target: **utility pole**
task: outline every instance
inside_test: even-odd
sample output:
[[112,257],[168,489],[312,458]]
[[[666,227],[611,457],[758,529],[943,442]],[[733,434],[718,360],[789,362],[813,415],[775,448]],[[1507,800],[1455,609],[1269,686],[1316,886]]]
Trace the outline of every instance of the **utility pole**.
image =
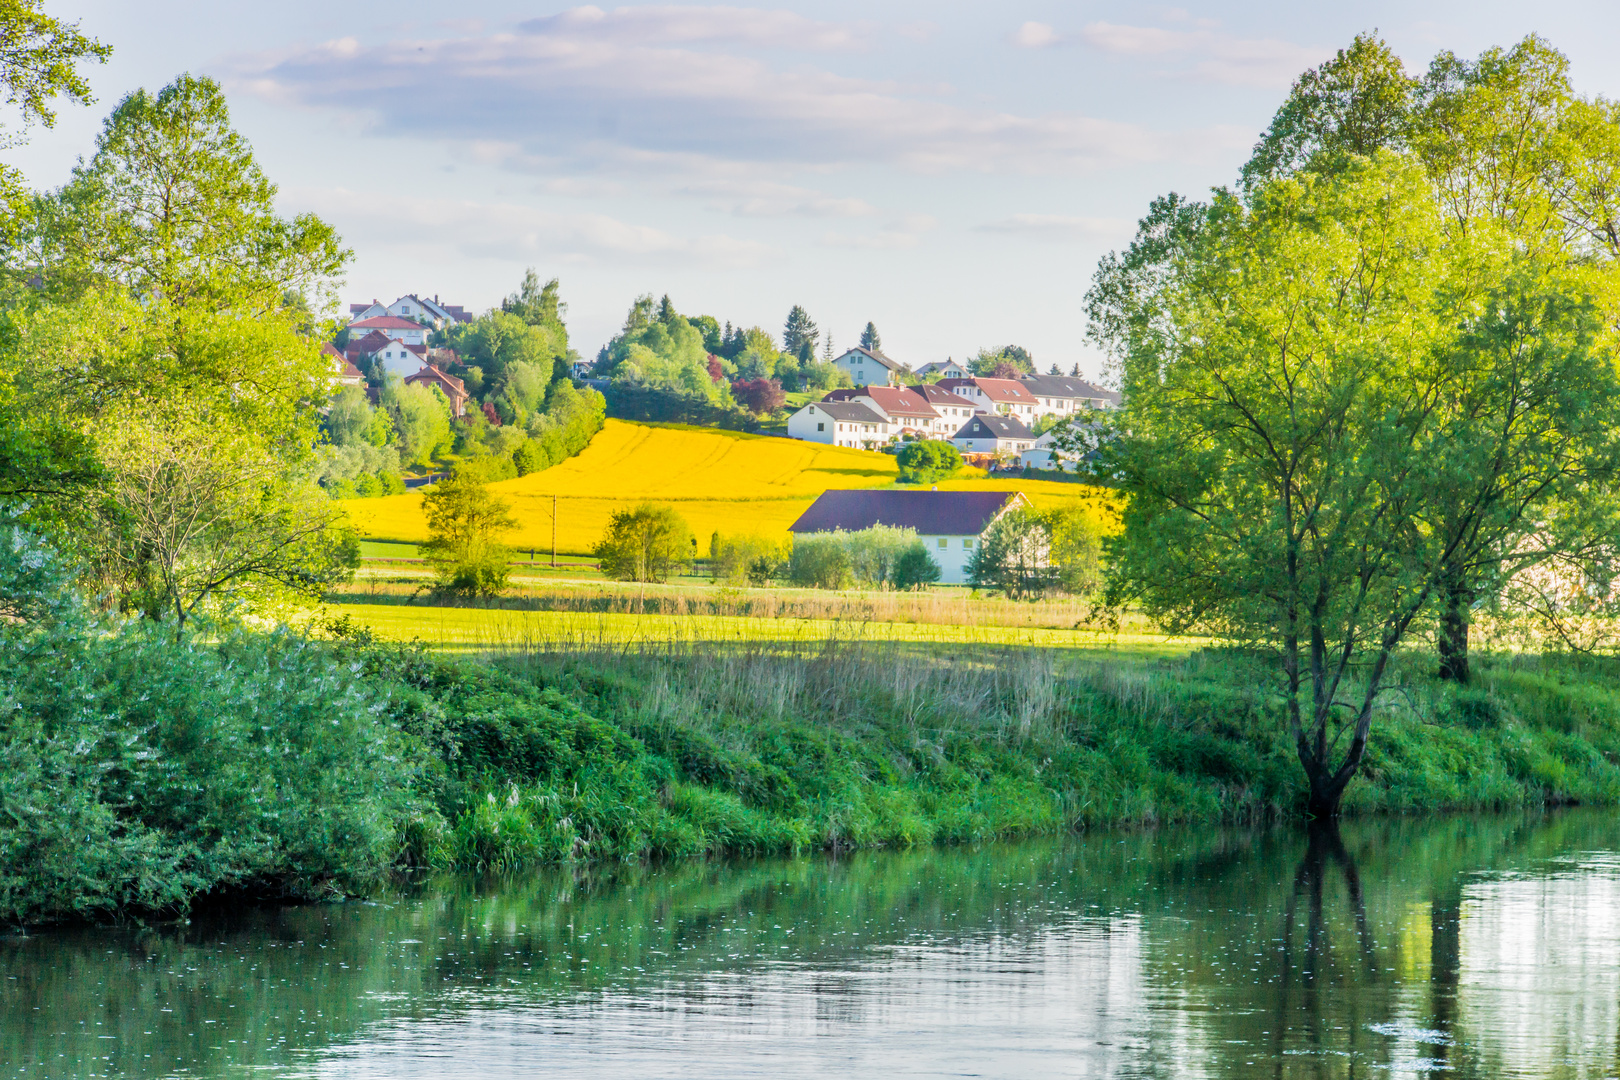
[[552,525],[552,551],[551,566],[554,570],[557,566],[556,551],[557,507],[557,496],[553,495],[553,502]]

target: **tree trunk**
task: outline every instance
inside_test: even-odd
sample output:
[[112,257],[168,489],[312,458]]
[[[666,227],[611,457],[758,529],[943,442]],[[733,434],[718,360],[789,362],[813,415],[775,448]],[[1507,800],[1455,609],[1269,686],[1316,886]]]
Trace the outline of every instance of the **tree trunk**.
[[1437,636],[1439,659],[1438,675],[1442,679],[1464,684],[1470,680],[1469,645],[1470,614],[1472,597],[1458,574],[1452,574],[1444,583],[1444,605]]

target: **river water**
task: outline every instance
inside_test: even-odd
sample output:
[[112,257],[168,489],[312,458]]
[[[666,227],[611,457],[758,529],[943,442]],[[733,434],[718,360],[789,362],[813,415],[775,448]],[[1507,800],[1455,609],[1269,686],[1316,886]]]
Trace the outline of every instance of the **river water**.
[[1165,830],[980,847],[781,860],[555,870],[501,878],[450,876],[400,886],[372,902],[207,912],[184,926],[64,931],[0,938],[0,1076],[534,1077],[1361,1077],[1365,1076],[1612,1077],[1620,1073],[1620,817],[1577,810],[1554,815],[1352,822],[1336,835],[1297,828]]

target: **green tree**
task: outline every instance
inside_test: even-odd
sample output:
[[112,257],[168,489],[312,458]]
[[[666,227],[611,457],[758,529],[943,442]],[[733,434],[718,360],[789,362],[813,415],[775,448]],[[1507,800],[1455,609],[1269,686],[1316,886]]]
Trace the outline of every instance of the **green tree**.
[[801,363],[815,360],[819,332],[816,325],[802,306],[794,305],[785,319],[782,351],[799,359]]
[[873,322],[869,321],[865,326],[860,336],[859,342],[860,346],[873,352],[881,352],[881,339],[878,331]]
[[1016,378],[1020,375],[1034,375],[1035,371],[1033,357],[1028,351],[1017,345],[1008,345],[995,349],[981,348],[974,358],[970,359],[967,366],[972,375],[982,377]]
[[1093,595],[1102,585],[1101,564],[1101,538],[1094,519],[1084,508],[1071,503],[1046,512],[1044,517],[1050,544],[1050,556],[1056,584],[1063,592],[1076,596]]
[[691,531],[684,518],[672,506],[644,503],[629,510],[613,512],[607,529],[593,551],[605,574],[617,580],[645,582],[661,582],[691,563],[693,547]]
[[902,482],[915,483],[930,483],[953,476],[962,467],[963,459],[959,450],[951,443],[939,440],[917,440],[903,445],[898,453],[899,477]]
[[1012,599],[1022,599],[1043,594],[1052,585],[1051,542],[1047,523],[1038,512],[1021,504],[1005,511],[991,525],[975,548],[967,568],[969,582],[977,588],[997,589]]
[[923,589],[939,580],[942,570],[920,541],[906,548],[896,561],[892,573],[892,583],[895,590],[910,591]]
[[560,324],[531,324],[517,314],[502,310],[489,312],[455,328],[449,342],[465,363],[479,368],[483,385],[494,389],[494,397],[498,398],[505,385],[509,368],[516,364],[526,364],[541,373],[542,382],[550,382],[555,359],[567,355],[567,334]]
[[451,449],[454,437],[450,404],[438,388],[406,384],[396,376],[390,376],[380,393],[380,404],[389,413],[399,444],[399,452],[402,462],[408,467],[427,467],[438,457]]
[[429,529],[429,540],[421,546],[425,558],[434,569],[439,588],[446,593],[464,596],[495,596],[504,591],[509,581],[511,551],[500,539],[517,526],[508,503],[493,495],[478,477],[459,471],[429,488],[422,502]]
[[184,75],[155,95],[140,89],[125,97],[106,122],[91,160],[76,167],[70,182],[50,201],[39,230],[44,262],[38,270],[49,287],[80,291],[98,282],[115,282],[144,297],[160,297],[177,309],[195,305],[247,315],[282,310],[288,291],[301,298],[315,292],[320,309],[335,303],[334,279],[352,256],[329,225],[310,213],[283,220],[275,211],[276,186],[260,171],[247,141],[232,128],[224,93],[211,78]]

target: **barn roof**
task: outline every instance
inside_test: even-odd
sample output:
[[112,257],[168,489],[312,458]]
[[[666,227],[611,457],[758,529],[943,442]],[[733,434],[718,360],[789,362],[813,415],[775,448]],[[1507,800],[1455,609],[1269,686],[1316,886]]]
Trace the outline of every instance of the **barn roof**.
[[790,528],[795,534],[835,531],[859,531],[879,524],[912,529],[922,535],[980,535],[1000,513],[1022,497],[1018,492],[952,492],[885,490],[832,490],[824,492]]

